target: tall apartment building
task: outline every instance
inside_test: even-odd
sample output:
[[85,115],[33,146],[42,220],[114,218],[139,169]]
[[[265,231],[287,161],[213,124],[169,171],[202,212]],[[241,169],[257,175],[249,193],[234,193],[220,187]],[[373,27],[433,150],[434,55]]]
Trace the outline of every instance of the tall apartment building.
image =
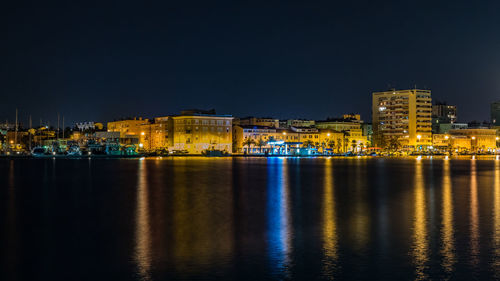
[[436,103],[436,104],[432,106],[432,117],[438,119],[440,123],[455,123],[457,119],[457,107],[454,105],[449,105],[445,103]]
[[496,101],[498,102],[493,102],[491,105],[491,122],[493,126],[500,126],[500,101]]
[[398,140],[404,150],[415,150],[425,149],[432,144],[431,121],[432,107],[431,90],[410,89],[408,90],[395,90],[383,92],[374,92],[372,96],[372,114],[374,141],[377,146],[384,146],[394,138]]

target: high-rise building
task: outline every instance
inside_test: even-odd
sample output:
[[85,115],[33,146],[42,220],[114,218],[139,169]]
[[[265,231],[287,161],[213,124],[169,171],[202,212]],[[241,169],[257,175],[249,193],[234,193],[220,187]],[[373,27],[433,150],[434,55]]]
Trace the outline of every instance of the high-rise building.
[[457,119],[457,107],[454,105],[449,105],[445,103],[436,103],[436,104],[432,106],[432,117],[438,119],[440,124],[441,123],[455,123]]
[[500,126],[500,101],[496,101],[491,104],[491,122],[493,126]]
[[385,147],[394,140],[397,140],[403,150],[420,150],[432,145],[431,122],[432,107],[431,90],[409,89],[411,90],[395,90],[383,92],[374,92],[372,96],[372,104],[373,140],[377,146]]

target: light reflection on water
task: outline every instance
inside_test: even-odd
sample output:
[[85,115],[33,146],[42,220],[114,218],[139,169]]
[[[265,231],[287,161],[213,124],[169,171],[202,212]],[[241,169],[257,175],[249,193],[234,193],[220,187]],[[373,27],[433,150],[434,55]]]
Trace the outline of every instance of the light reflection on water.
[[492,265],[495,275],[495,279],[500,279],[500,161],[495,161],[494,184],[494,191],[493,196],[494,200],[493,211],[493,236],[492,234],[493,240],[493,260]]
[[147,177],[146,161],[138,161],[138,172],[137,195],[136,207],[135,230],[135,250],[134,256],[137,266],[137,271],[140,280],[150,280],[151,278],[150,274],[152,259],[151,246],[151,231],[149,207],[150,204],[148,192],[149,188]]
[[234,158],[214,159],[185,157],[141,160],[71,161],[49,160],[0,162],[0,237],[3,249],[0,253],[0,280],[91,280],[97,276],[103,280],[280,280],[286,279],[317,280],[397,280],[500,279],[500,161],[474,160],[419,160],[308,158]]
[[448,278],[452,274],[456,260],[455,254],[454,239],[453,199],[451,178],[450,171],[450,161],[444,161],[443,164],[442,196],[442,211],[441,234],[441,253],[443,257],[442,265],[444,270],[448,274]]
[[415,267],[416,280],[425,280],[428,278],[427,271],[429,241],[428,240],[427,217],[426,194],[423,171],[423,166],[422,161],[416,161],[415,170],[414,190],[413,193],[414,197],[413,242],[412,250],[413,260]]
[[326,279],[333,280],[335,274],[338,256],[337,249],[337,226],[335,208],[335,197],[334,190],[333,167],[331,159],[326,159],[324,170],[325,171],[324,180],[322,210],[323,216],[323,249],[324,253],[323,264],[323,274]]
[[480,244],[479,222],[478,207],[478,198],[477,175],[477,160],[471,160],[470,185],[470,262],[474,269],[477,270],[477,266],[479,262]]
[[270,264],[274,275],[278,277],[284,274],[285,277],[289,275],[289,267],[290,261],[292,232],[290,213],[290,203],[287,158],[268,158],[268,191],[267,199],[268,227],[268,241]]

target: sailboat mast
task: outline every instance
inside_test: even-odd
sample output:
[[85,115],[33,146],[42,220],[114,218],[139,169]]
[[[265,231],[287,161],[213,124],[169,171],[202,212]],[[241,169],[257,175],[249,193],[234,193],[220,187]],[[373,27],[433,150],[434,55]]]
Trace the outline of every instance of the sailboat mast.
[[15,126],[15,145],[17,148],[17,141],[18,125],[18,110],[16,107],[16,111]]
[[60,126],[59,128],[60,120],[60,116],[58,112],[57,115],[57,139],[59,139],[59,134]]

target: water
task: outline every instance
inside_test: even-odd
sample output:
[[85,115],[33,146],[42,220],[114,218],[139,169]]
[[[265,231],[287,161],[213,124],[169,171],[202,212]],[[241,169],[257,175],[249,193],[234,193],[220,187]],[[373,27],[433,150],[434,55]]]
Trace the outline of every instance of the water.
[[332,280],[408,280],[444,280],[500,279],[500,160],[459,160],[283,158],[163,158],[165,159],[121,160],[0,160],[0,280]]

